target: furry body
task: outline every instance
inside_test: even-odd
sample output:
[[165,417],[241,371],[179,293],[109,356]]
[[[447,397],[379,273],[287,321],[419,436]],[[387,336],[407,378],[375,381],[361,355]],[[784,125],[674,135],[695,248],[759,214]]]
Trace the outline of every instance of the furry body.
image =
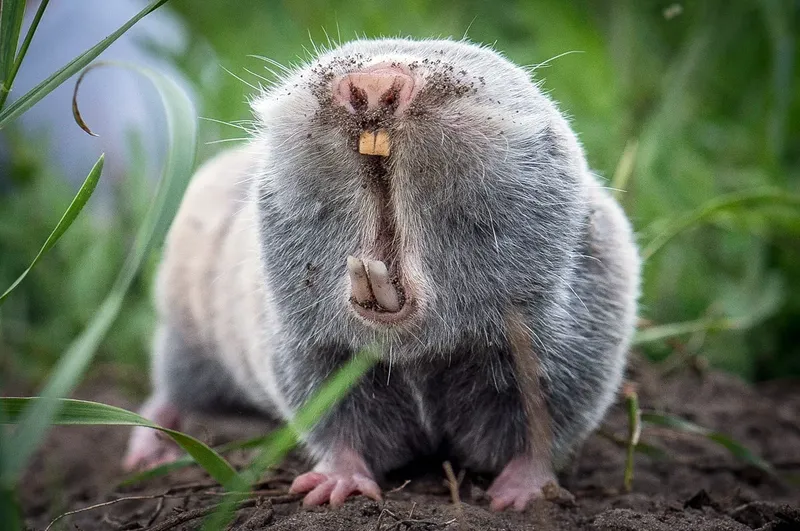
[[[619,386],[633,329],[639,278],[639,259],[625,214],[589,170],[576,137],[556,107],[521,70],[487,48],[453,41],[384,40],[350,42],[295,71],[254,101],[257,131],[249,146],[220,155],[200,170],[191,184],[169,236],[159,278],[158,299],[161,323],[154,355],[154,401],[187,410],[239,404],[287,419],[334,370],[359,349],[378,340],[384,346],[383,361],[307,435],[306,445],[317,463],[335,463],[342,451],[355,453],[375,476],[444,445],[465,467],[498,473],[519,455],[560,464],[600,421]],[[421,88],[403,115],[350,115],[330,103],[329,85],[336,76],[380,62],[407,64]],[[392,262],[415,308],[409,318],[389,325],[368,321],[352,310],[344,259],[353,254]],[[392,155],[384,160],[360,155],[353,145],[358,130],[377,125],[391,131]],[[535,436],[537,422],[548,427]],[[544,407],[526,407],[540,398]]]

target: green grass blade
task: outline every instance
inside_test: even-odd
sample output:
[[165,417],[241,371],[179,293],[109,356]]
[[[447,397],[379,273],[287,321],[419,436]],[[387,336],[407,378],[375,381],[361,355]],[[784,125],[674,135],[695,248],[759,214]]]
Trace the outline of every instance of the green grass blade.
[[[195,461],[189,456],[184,456],[172,462],[161,465],[154,468],[133,474],[123,479],[118,485],[124,487],[166,475],[176,470],[192,465]],[[271,434],[269,435],[255,437],[239,441],[233,441],[214,448],[217,453],[222,455],[234,450],[244,450],[262,447],[270,442]]]
[[23,41],[15,58],[13,66],[10,72],[5,79],[4,85],[9,90],[0,92],[0,109],[2,109],[9,94],[17,74],[41,19],[50,0],[41,0],[40,4]]
[[[117,407],[95,402],[69,399],[58,399],[59,408],[50,423],[57,425],[111,425],[144,426],[159,430],[168,435],[179,445],[216,480],[224,486],[230,485],[237,473],[226,460],[202,442],[190,436],[177,431],[161,427],[135,413]],[[30,407],[37,402],[40,398],[0,398],[0,406],[3,410],[3,421],[12,424],[19,422],[26,408]]]
[[753,301],[746,315],[721,317],[709,317],[683,322],[654,326],[637,331],[632,342],[633,347],[678,336],[699,332],[717,332],[748,329],[762,322],[777,312],[785,301],[785,295],[782,283],[773,278],[772,281],[765,282],[758,299]]
[[[217,453],[222,454],[235,450],[242,450],[258,448],[270,448],[272,453],[263,457],[264,464],[260,465],[261,473],[271,466],[277,464],[281,457],[296,444],[295,431],[287,426],[268,435],[255,437],[239,441],[233,441],[214,448]],[[335,405],[335,401],[340,399],[371,366],[370,358],[362,358],[354,361],[335,376],[336,380],[331,380],[328,387],[318,397],[320,403],[309,402],[309,407],[313,409],[318,413]],[[177,460],[130,476],[124,479],[119,485],[126,486],[165,475],[173,471],[195,463],[190,456],[185,456]],[[317,420],[313,418],[313,414],[310,409],[306,418],[300,419],[305,422]],[[251,473],[252,481],[257,481],[260,473]]]
[[247,497],[246,489],[255,482],[271,467],[280,462],[297,443],[299,439],[319,421],[325,413],[333,408],[366,373],[378,360],[378,347],[372,346],[360,351],[321,386],[319,390],[308,400],[288,425],[270,434],[264,442],[261,452],[239,476],[242,484],[238,490],[243,491],[227,497],[216,511],[205,522],[203,529],[209,531],[224,529],[232,519],[236,504]]
[[[21,512],[14,486],[0,484],[0,513],[3,517],[0,520],[0,531],[16,531],[23,529],[21,517]],[[6,417],[2,408],[0,408],[0,456],[3,455],[4,448],[8,441],[8,431],[3,421]],[[3,464],[2,459],[0,461],[0,468]],[[2,475],[2,469],[0,469],[0,475]]]
[[735,319],[725,318],[701,318],[696,320],[653,326],[636,332],[632,344],[634,346],[660,341],[674,337],[699,332],[716,332],[737,329],[738,327]]
[[[191,456],[185,455],[174,461],[160,465],[156,467],[129,475],[117,484],[120,487],[125,487],[136,484],[156,478],[164,476],[174,471],[185,468],[195,463]],[[215,448],[216,453],[223,453],[219,448]]]
[[610,187],[615,198],[620,202],[623,196],[635,168],[636,155],[638,150],[638,141],[631,139],[626,144],[613,175]]
[[0,520],[0,531],[18,531],[23,529],[19,508],[16,502],[16,497],[13,489],[0,486],[0,514],[2,517]]
[[[800,196],[790,194],[782,190],[769,189],[765,190],[761,189],[727,194],[710,200],[695,210],[667,222],[665,227],[643,249],[641,254],[644,260],[649,259],[674,238],[683,232],[699,225],[721,211],[756,206],[772,206],[776,204],[785,204],[800,207]],[[650,234],[656,231],[651,227],[664,226],[665,224],[659,220],[643,231]]]
[[25,0],[3,0],[0,4],[0,109],[2,109],[3,103],[11,89],[13,78],[11,74],[14,68],[15,56],[24,14]]
[[323,415],[341,401],[349,391],[379,359],[379,347],[371,346],[360,351],[323,384],[314,396],[299,410],[290,426],[299,434],[309,431]]
[[52,248],[77,217],[94,191],[101,175],[104,163],[104,156],[102,154],[89,173],[81,187],[62,217],[41,248],[31,263],[27,268],[0,297],[0,306],[2,306],[3,302],[10,294],[24,279],[47,251]]
[[[657,446],[639,440],[634,447],[634,451],[641,454],[657,460],[665,460],[671,457],[664,449]],[[612,442],[621,448],[626,449],[628,445],[628,440],[604,429],[599,429],[596,434]]]
[[670,457],[668,453],[663,449],[657,446],[639,441],[635,446],[635,451],[642,454],[647,456],[653,459],[661,460],[665,460]]
[[642,422],[704,437],[720,445],[730,452],[733,456],[771,475],[776,475],[775,471],[771,464],[754,453],[750,450],[727,435],[711,430],[675,416],[651,412],[641,414]]
[[105,38],[96,45],[71,61],[66,65],[0,112],[0,129],[17,117],[43,98],[62,83],[88,65],[116,40],[142,18],[168,1],[169,0],[154,0],[109,36]]
[[364,348],[354,356],[332,376],[326,380],[316,393],[310,398],[296,414],[293,420],[284,428],[276,432],[265,441],[261,454],[253,461],[243,475],[249,483],[255,482],[268,468],[277,464],[296,444],[324,415],[338,404],[347,394],[351,389],[379,359],[376,347]]
[[149,78],[159,92],[166,113],[169,144],[165,168],[152,204],[135,238],[134,245],[108,295],[82,334],[72,343],[56,365],[40,397],[25,413],[4,454],[0,485],[10,485],[15,483],[28,460],[41,443],[45,432],[61,404],[56,400],[71,393],[85,372],[95,352],[119,313],[126,293],[153,244],[161,241],[188,182],[194,165],[197,131],[194,107],[182,89],[173,81],[155,71],[131,66],[137,71]]
[[631,492],[634,470],[634,453],[640,439],[641,431],[641,411],[639,405],[638,394],[631,388],[625,390],[625,397],[627,409],[629,426],[626,451],[626,458],[623,479],[623,487],[625,492]]

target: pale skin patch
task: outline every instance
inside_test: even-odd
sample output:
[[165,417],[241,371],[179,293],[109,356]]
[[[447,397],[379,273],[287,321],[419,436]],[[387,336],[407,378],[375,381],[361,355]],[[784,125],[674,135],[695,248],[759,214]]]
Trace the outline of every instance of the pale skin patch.
[[532,335],[518,311],[512,311],[506,316],[507,332],[515,367],[522,403],[527,421],[528,447],[527,453],[513,457],[492,484],[486,493],[492,498],[491,506],[492,510],[499,511],[511,507],[521,512],[531,500],[543,497],[543,488],[550,483],[557,484],[552,462],[552,422],[540,384],[541,370],[538,357],[533,347]]

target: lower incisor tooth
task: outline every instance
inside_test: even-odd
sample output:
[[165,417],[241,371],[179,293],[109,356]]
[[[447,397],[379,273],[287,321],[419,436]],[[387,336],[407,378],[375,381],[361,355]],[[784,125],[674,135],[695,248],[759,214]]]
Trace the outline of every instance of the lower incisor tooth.
[[366,266],[370,284],[377,303],[386,310],[393,312],[399,311],[400,307],[399,299],[397,291],[393,284],[391,283],[386,265],[381,261],[367,260]]
[[365,303],[372,299],[369,283],[363,262],[359,259],[352,256],[347,256],[347,265],[351,287],[351,294],[357,303]]

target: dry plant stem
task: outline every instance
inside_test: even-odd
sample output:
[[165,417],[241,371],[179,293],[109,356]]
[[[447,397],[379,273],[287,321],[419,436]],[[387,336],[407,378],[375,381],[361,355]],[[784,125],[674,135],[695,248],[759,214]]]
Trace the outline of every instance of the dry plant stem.
[[391,490],[387,491],[387,495],[389,493],[393,493],[398,492],[404,489],[411,481],[412,480],[405,480],[403,484]]
[[118,531],[126,531],[129,527],[134,526],[139,529],[142,526],[136,522],[128,522],[127,524],[110,516],[107,512],[101,518],[101,522],[113,526]]
[[167,489],[163,494],[175,494],[190,490],[191,492],[220,487],[219,483],[213,480],[209,481],[197,482],[176,485]]
[[459,482],[455,475],[451,463],[448,461],[444,461],[443,466],[447,479],[448,486],[450,490],[451,498],[456,510],[457,518],[460,527],[464,525],[464,517],[463,506],[462,508],[459,492]]
[[65,517],[81,513],[87,511],[109,506],[125,501],[160,499],[162,500],[167,497],[183,497],[181,496],[170,496],[163,494],[157,494],[153,495],[131,496],[116,499],[101,503],[66,512],[61,514],[52,520],[45,529],[45,531],[49,531],[53,526],[57,522]]
[[626,383],[623,392],[625,397],[628,415],[629,427],[623,485],[624,492],[630,492],[632,488],[635,448],[639,441],[641,430],[641,412],[638,401],[638,396],[633,386]]
[[236,531],[260,531],[268,524],[269,524],[274,517],[275,512],[272,504],[268,499],[265,502],[257,506],[253,515],[241,526]]
[[441,529],[445,528],[451,524],[456,522],[456,518],[445,522],[437,522],[426,520],[405,519],[403,520],[399,520],[385,531],[393,531],[403,529],[408,529],[412,526],[416,525],[423,526],[427,529],[431,529],[431,526],[435,526],[435,529]]
[[[403,519],[399,517],[388,509],[384,509],[378,519],[378,524],[379,526],[385,513],[396,521],[385,531],[392,531],[403,527],[408,528],[414,525],[431,526],[436,526],[436,528],[445,528],[451,524],[457,522],[459,519],[454,519],[444,522],[436,522],[428,520],[422,520],[409,518]],[[376,531],[380,531],[378,527],[376,527]]]
[[[160,524],[145,529],[148,531],[167,531],[188,522],[208,516],[217,510],[221,504],[214,504],[216,505],[181,512],[173,515]],[[237,504],[236,510],[255,506],[257,501],[256,499],[249,499]]]
[[379,515],[379,516],[376,523],[375,530],[376,531],[380,531],[380,529],[382,524],[383,518],[387,511],[387,509],[383,509]]
[[[159,494],[127,496],[62,513],[51,521],[44,531],[49,531],[55,523],[66,517],[84,512],[101,508],[127,501],[148,500],[158,500],[158,505],[148,520],[146,526],[150,526],[160,513],[163,508],[164,499],[170,498],[185,499],[187,494],[176,494],[182,489],[179,485]],[[269,490],[249,492],[246,494],[263,496],[273,494],[277,495],[269,497],[268,501],[272,504],[292,503],[301,499],[300,495],[287,494],[285,489],[279,490]],[[217,496],[224,496],[242,493],[230,492],[199,492],[200,495]],[[182,486],[184,490],[188,487],[192,490],[198,487],[205,487],[205,484],[198,483]],[[248,507],[251,505],[242,505],[238,508]],[[257,500],[262,498],[251,498]]]
[[157,505],[144,527],[148,527],[152,525],[158,517],[163,509],[164,503],[164,497],[158,499]]
[[[148,528],[144,531],[167,531],[188,522],[208,516],[218,510],[222,504],[216,504],[211,506],[185,511],[174,515],[163,522],[154,526]],[[288,495],[268,499],[270,506],[278,504],[296,502],[302,499],[302,495]],[[235,510],[239,510],[245,508],[255,507],[260,502],[261,498],[252,498],[239,502],[236,506]]]

